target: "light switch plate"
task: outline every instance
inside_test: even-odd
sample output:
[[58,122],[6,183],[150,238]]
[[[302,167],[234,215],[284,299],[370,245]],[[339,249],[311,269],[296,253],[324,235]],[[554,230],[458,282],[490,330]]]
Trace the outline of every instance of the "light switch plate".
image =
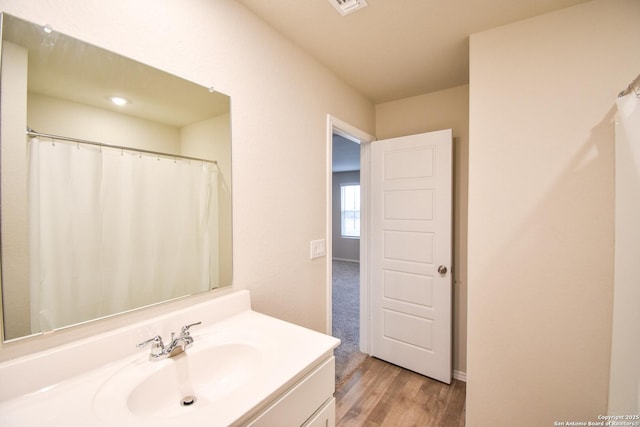
[[311,259],[313,259],[325,256],[326,252],[325,247],[325,239],[321,239],[319,240],[315,240],[311,241],[311,251],[310,255]]

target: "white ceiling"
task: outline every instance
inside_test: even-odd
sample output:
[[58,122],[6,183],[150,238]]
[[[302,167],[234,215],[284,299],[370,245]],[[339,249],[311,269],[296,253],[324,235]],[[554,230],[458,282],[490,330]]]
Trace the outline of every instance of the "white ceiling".
[[368,6],[343,18],[327,0],[238,0],[282,34],[336,73],[342,79],[376,104],[462,85],[468,83],[468,35],[587,1],[588,0],[367,0]]

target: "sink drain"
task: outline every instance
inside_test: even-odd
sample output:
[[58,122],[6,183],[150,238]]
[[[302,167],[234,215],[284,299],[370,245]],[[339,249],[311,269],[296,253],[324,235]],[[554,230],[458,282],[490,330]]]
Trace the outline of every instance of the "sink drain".
[[181,399],[180,404],[182,406],[186,407],[191,406],[196,403],[197,399],[195,396],[193,396],[189,395]]

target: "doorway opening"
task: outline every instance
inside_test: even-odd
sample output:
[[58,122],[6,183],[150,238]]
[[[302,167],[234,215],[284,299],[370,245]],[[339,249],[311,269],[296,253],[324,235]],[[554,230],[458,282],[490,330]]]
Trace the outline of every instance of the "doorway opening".
[[365,320],[367,311],[366,300],[366,274],[362,274],[366,265],[366,258],[361,250],[366,240],[366,182],[361,182],[362,177],[366,178],[366,164],[362,172],[361,160],[366,154],[365,143],[373,141],[373,137],[347,124],[329,116],[328,121],[327,146],[327,186],[328,190],[327,235],[327,255],[328,323],[327,332],[341,340],[340,346],[335,350],[336,362],[336,384],[339,385],[349,378],[367,356],[366,342],[365,338],[368,326]]
[[360,144],[335,133],[332,137],[332,218],[332,335],[342,340],[340,346],[335,350],[336,364],[336,384],[340,384],[349,377],[367,356],[359,350],[360,340],[360,213],[361,209],[360,186]]

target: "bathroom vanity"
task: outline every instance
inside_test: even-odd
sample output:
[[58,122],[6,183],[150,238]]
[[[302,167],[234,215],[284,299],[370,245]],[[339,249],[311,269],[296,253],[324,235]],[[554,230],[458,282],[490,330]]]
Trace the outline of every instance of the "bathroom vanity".
[[[206,292],[216,292],[207,301],[77,341],[0,363],[0,426],[224,426],[330,426],[334,424],[334,349],[340,340],[252,311],[249,292],[224,289],[232,284],[232,246],[231,99],[210,85],[206,87],[56,31],[49,25],[39,25],[2,12],[2,118],[2,223],[2,338],[8,341],[55,331],[137,309]],[[37,170],[37,164],[54,164],[42,159],[41,146],[57,152],[70,149],[74,156],[85,151],[100,155],[100,159],[75,161],[80,169],[109,179],[47,179],[41,174],[27,193],[27,172]],[[60,200],[64,214],[55,219],[44,201],[30,196],[44,194],[68,195],[97,202],[93,207]],[[167,173],[152,178],[147,172],[133,173],[132,162],[159,170],[167,168],[195,178],[203,192],[198,196],[193,182],[181,184]],[[142,189],[138,194],[160,194],[158,207],[129,192],[139,181],[154,183],[154,190]],[[126,110],[105,100],[115,87],[131,101]],[[103,155],[113,159],[120,172],[105,174]],[[41,192],[35,183],[65,183],[59,188]],[[54,230],[72,230],[60,221],[73,223],[73,232],[54,233],[41,229],[46,222]],[[86,197],[68,187],[71,181],[82,184]],[[99,195],[119,195],[108,208]],[[83,205],[81,214],[68,214],[66,206]],[[187,192],[196,203],[183,213]],[[46,168],[75,175],[67,166]],[[60,270],[43,281],[42,271]],[[87,229],[80,229],[78,218],[87,218]],[[138,206],[125,205],[123,200],[145,202]],[[29,136],[29,152],[40,154],[28,157],[25,130]],[[60,237],[44,245],[43,236]],[[167,209],[176,206],[183,212],[177,215]],[[104,188],[107,183],[120,185],[111,191]],[[177,202],[167,196],[171,189],[178,197]],[[82,236],[78,241],[68,241],[67,236]],[[130,176],[146,176],[146,180],[132,180]],[[104,225],[102,219],[114,220],[114,225]],[[136,348],[145,341],[150,348]],[[102,215],[86,215],[95,209]],[[89,188],[93,181],[101,190]]]
[[[177,424],[195,426],[335,426],[335,400],[333,396],[335,385],[333,350],[340,342],[335,338],[251,311],[249,291],[237,291],[188,308],[76,342],[0,364],[0,425],[7,427],[51,425],[80,426],[173,426]],[[139,349],[136,345],[156,335],[167,336],[183,327],[200,321],[201,325],[194,326],[189,330],[194,342],[184,352],[173,357],[151,360],[149,348]]]

